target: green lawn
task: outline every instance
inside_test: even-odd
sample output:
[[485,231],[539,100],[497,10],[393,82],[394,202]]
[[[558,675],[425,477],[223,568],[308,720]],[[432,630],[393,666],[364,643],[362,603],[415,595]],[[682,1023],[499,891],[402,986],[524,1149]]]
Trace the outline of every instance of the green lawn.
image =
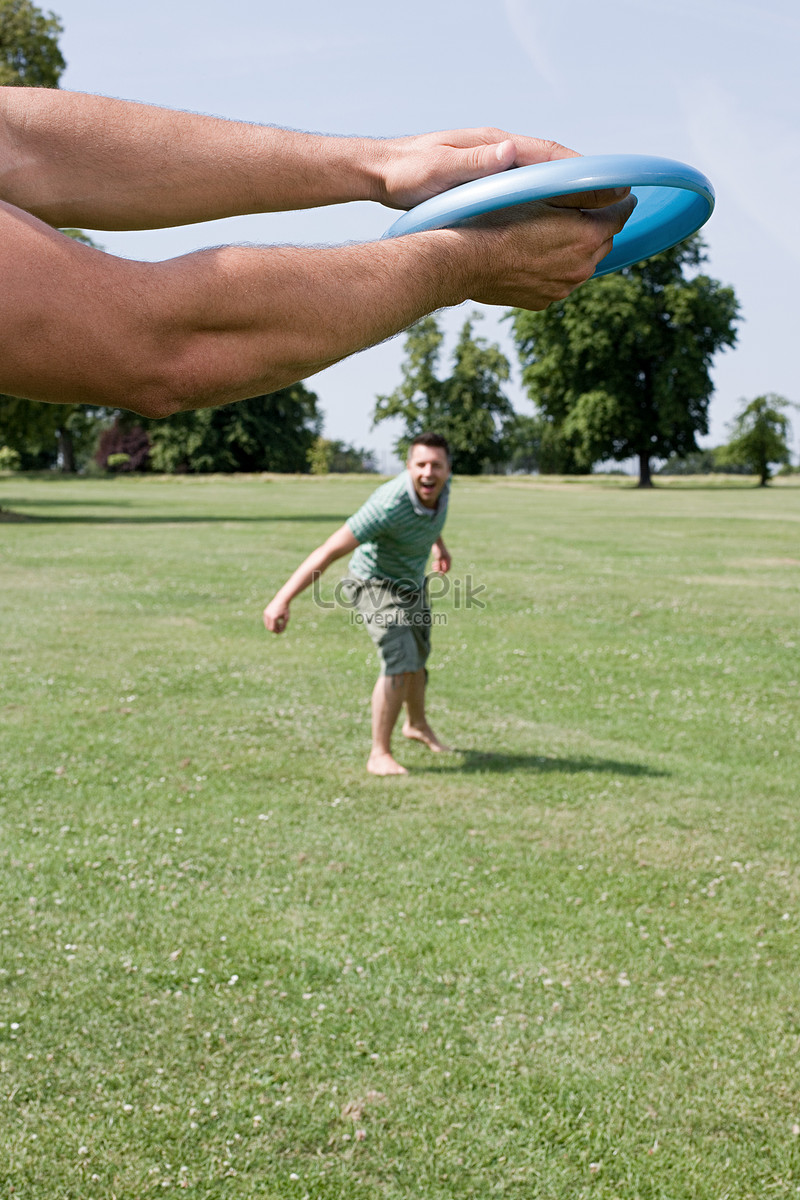
[[[446,537],[462,589],[438,602],[429,700],[433,726],[458,752],[438,759],[416,744],[396,747],[411,776],[377,781],[364,773],[375,668],[367,637],[342,612],[299,599],[282,639],[264,633],[260,611],[284,576],[363,501],[375,481],[261,478],[62,480],[2,477],[0,502],[29,519],[0,523],[2,629],[0,881],[0,1195],[28,1200],[137,1200],[178,1190],[213,1200],[448,1200],[499,1197],[509,1200],[759,1200],[800,1195],[800,487],[682,486],[639,492],[626,481],[457,480]],[[486,608],[462,606],[468,575]]]

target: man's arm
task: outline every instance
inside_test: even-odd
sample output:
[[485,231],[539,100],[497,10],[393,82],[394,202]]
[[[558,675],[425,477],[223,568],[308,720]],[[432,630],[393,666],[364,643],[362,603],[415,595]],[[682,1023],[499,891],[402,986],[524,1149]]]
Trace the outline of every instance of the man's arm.
[[311,584],[315,576],[326,570],[331,563],[355,550],[359,543],[345,524],[308,556],[279,590],[264,610],[263,619],[267,630],[277,633],[283,633],[289,620],[291,601]]
[[454,184],[517,164],[571,155],[564,147],[488,129],[391,140],[323,138],[49,89],[0,88],[0,392],[55,403],[82,403],[126,408],[153,418],[275,391],[398,332],[427,313],[468,299],[538,309],[564,296],[592,273],[634,206],[608,192],[571,196],[550,204],[525,206],[471,225],[368,245],[327,249],[223,247],[156,264],[131,262],[88,248],[57,233],[52,225],[124,228],[183,223],[239,213],[368,198],[403,207]]
[[375,200],[392,207],[407,208],[457,184],[520,165],[572,156],[574,152],[554,142],[518,136],[493,128],[462,130],[393,139],[330,137],[182,112],[131,102],[58,90],[0,87],[0,197],[56,227],[87,227],[95,229],[142,229],[184,224],[249,213],[303,208],[356,200]]
[[431,311],[468,300],[540,310],[589,277],[633,209],[632,198],[588,211],[579,206],[590,198],[574,196],[555,204],[535,203],[463,228],[432,231],[375,243],[328,248],[268,247],[222,247],[159,263],[143,263],[120,259],[74,241],[16,207],[0,203],[0,392],[55,403],[81,403],[122,407],[153,418],[192,408],[211,407],[277,390],[397,333]]

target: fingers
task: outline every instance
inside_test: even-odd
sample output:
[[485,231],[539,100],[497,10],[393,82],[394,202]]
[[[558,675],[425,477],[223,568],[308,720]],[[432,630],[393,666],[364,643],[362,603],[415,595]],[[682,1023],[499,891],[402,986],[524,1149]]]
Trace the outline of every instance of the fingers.
[[[462,149],[455,150],[448,165],[450,181],[448,186],[452,187],[464,182],[486,177],[513,167],[545,162],[576,156],[574,152],[554,142],[531,138],[517,138],[505,135],[500,130],[457,131],[455,135],[441,135],[445,138],[451,136],[462,141]],[[500,138],[487,142],[483,140],[487,135]]]
[[[510,158],[506,165],[522,166],[578,156],[577,152],[551,140],[511,134],[501,129],[489,127],[451,131],[435,135],[445,144],[466,149],[470,147],[497,151],[499,147],[503,147],[503,157],[504,161]],[[513,157],[509,157],[512,153],[509,147],[513,147]]]
[[[573,150],[553,141],[507,134],[497,129],[475,129],[440,135],[445,143],[447,138],[453,138],[453,145],[461,145],[464,151],[458,162],[458,170],[464,174],[460,182],[483,177],[511,168],[581,156]],[[559,207],[572,207],[590,209],[612,205],[628,196],[631,188],[591,190],[555,198],[550,202]]]
[[630,195],[630,187],[609,189],[593,190],[553,197],[547,201],[554,207],[567,208],[594,209],[606,207],[616,204]]
[[613,237],[620,233],[635,209],[637,204],[637,198],[629,193],[626,198],[608,207],[585,211],[584,215],[595,223],[599,228],[608,230],[608,236]]
[[597,265],[612,249],[613,239],[622,229],[637,205],[634,197],[630,195],[614,204],[592,210],[539,202],[506,209],[475,219],[461,227],[467,237],[476,236],[478,246],[485,237],[484,247],[490,247],[484,284],[470,295],[471,299],[491,304],[509,305],[538,311],[565,297],[592,275]]
[[268,631],[278,634],[282,633],[285,629],[288,623],[289,618],[288,613],[282,612],[276,614],[270,610],[269,606],[264,610],[263,617],[264,625]]
[[487,145],[474,145],[464,148],[441,147],[437,155],[438,160],[435,164],[426,190],[429,195],[434,195],[473,180],[486,177],[506,170],[515,165],[516,149],[513,141],[507,139],[499,143]]
[[516,150],[514,166],[523,166],[580,156],[577,152],[554,141],[514,135],[508,135],[514,143]]
[[513,135],[497,128],[485,127],[441,132],[384,142],[381,147],[383,162],[379,173],[380,189],[373,197],[392,207],[410,208],[435,195],[464,183],[504,171],[515,166],[523,166],[577,156],[575,152],[553,141]]

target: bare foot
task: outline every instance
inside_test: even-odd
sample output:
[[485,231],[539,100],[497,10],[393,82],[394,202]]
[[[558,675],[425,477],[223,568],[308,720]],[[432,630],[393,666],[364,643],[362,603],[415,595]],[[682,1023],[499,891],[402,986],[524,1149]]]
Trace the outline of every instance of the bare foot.
[[432,751],[436,753],[443,753],[451,752],[451,748],[445,745],[439,741],[431,727],[426,724],[421,727],[412,726],[407,720],[402,730],[403,736],[409,739],[421,741]]
[[387,752],[372,752],[369,757],[367,765],[368,772],[377,776],[400,775],[408,775],[407,769],[397,762],[391,754]]

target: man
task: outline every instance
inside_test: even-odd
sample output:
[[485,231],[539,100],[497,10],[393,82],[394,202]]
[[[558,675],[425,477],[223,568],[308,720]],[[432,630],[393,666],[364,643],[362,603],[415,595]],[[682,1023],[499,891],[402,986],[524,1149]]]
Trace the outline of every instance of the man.
[[301,564],[264,610],[265,628],[278,634],[286,629],[291,601],[314,581],[333,562],[351,552],[345,595],[347,605],[359,614],[378,650],[382,669],[372,695],[372,745],[366,769],[377,776],[407,774],[406,769],[396,761],[391,750],[391,735],[404,702],[407,712],[402,734],[425,744],[435,753],[446,750],[428,723],[425,710],[426,663],[430,650],[430,614],[425,577],[427,560],[433,549],[433,571],[447,572],[452,562],[441,535],[446,518],[450,475],[450,456],[447,442],[440,434],[422,433],[411,442],[406,471],[377,489],[353,516]]
[[462,182],[509,168],[573,155],[557,144],[487,128],[388,140],[327,137],[223,120],[60,90],[0,87],[0,392],[53,403],[82,403],[126,408],[152,418],[275,391],[398,332],[431,311],[468,300],[538,309],[570,293],[609,251],[635,204],[625,190],[571,196],[510,210],[460,228],[426,232],[372,244],[331,247],[218,247],[158,263],[124,261],[58,233],[58,228],[135,229],[166,227],[247,213],[284,210],[368,199],[403,209]]

